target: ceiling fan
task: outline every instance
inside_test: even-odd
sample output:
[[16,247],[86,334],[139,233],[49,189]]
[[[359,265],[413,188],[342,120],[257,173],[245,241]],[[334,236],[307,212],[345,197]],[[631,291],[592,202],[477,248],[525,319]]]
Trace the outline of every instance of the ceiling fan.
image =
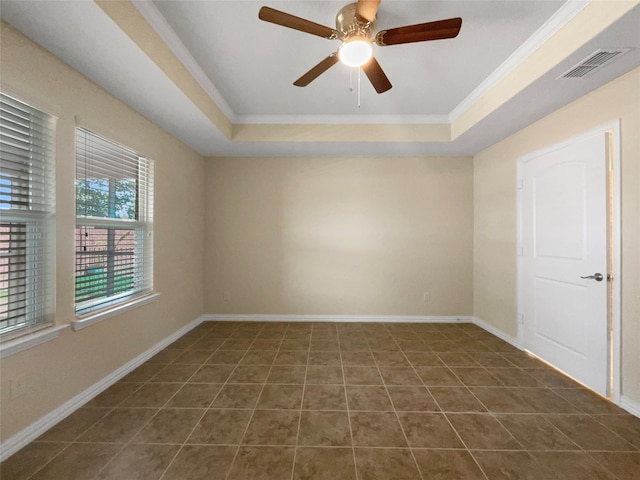
[[259,11],[259,19],[331,40],[337,39],[342,42],[338,50],[327,57],[295,81],[294,85],[301,87],[306,86],[331,67],[340,61],[348,66],[361,68],[379,94],[389,90],[392,86],[389,80],[373,55],[372,43],[381,46],[394,45],[451,38],[457,37],[463,21],[460,17],[378,31],[374,38],[373,30],[376,24],[376,14],[381,0],[359,0],[342,8],[336,16],[336,30],[293,15],[264,6]]

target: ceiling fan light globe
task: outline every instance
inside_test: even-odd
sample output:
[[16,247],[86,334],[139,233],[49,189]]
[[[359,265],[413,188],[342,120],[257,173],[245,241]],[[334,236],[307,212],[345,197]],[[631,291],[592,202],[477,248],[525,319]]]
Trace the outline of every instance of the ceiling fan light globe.
[[366,63],[371,59],[373,52],[371,42],[363,39],[357,39],[345,42],[339,47],[338,56],[342,63],[350,67],[360,67]]

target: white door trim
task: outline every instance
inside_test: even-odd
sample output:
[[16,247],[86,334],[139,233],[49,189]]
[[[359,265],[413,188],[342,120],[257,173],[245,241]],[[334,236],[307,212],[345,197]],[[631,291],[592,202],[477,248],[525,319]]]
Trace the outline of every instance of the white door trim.
[[612,320],[612,336],[609,355],[611,362],[610,376],[611,398],[616,404],[620,404],[621,398],[621,357],[621,290],[620,286],[621,272],[621,187],[620,170],[621,160],[620,119],[607,123],[548,147],[541,149],[518,158],[517,162],[516,185],[517,202],[516,245],[517,267],[517,333],[518,343],[524,346],[523,283],[523,243],[522,227],[523,205],[522,191],[524,166],[529,161],[538,157],[566,147],[577,140],[600,133],[608,133],[611,163],[608,169],[612,179],[612,216],[610,220],[611,232],[610,236],[612,256],[611,268],[613,276],[612,289],[612,301],[609,307]]

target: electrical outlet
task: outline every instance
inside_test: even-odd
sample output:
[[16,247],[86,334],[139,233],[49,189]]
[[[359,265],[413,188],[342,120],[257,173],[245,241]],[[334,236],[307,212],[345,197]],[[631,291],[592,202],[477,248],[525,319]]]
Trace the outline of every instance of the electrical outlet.
[[431,297],[430,292],[424,292],[423,297],[424,304],[425,303],[429,303],[431,301]]
[[231,292],[229,291],[224,291],[223,294],[223,300],[226,301],[230,301],[231,297]]
[[10,390],[11,396],[10,394],[12,400],[22,396],[26,394],[26,389],[27,385],[26,376],[25,374],[19,374],[10,380]]

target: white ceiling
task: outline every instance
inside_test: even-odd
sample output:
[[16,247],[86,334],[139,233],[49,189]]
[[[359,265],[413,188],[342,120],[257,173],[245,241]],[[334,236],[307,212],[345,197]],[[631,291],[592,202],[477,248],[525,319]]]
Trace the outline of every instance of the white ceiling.
[[[305,88],[292,86],[293,81],[336,49],[340,43],[260,21],[256,15],[263,4],[334,28],[336,14],[346,1],[248,1],[134,0],[133,3],[232,124],[449,124],[485,92],[577,14],[588,2],[539,0],[412,1],[382,0],[376,30],[460,16],[464,19],[459,37],[453,39],[376,48],[374,53],[394,87],[378,96],[362,74],[361,107],[357,105],[357,93],[349,91],[350,73],[346,66],[336,65]],[[206,108],[184,93],[185,89],[163,71],[101,7],[92,1],[2,1],[1,18],[204,155],[443,155],[472,154],[640,64],[640,6],[635,8],[584,44],[556,61],[555,66],[453,140],[432,142],[416,139],[397,141],[347,141],[329,138],[289,141],[231,141],[206,114]],[[579,80],[555,80],[558,76],[598,48],[628,47],[633,49],[597,73]],[[352,80],[357,86],[357,71]]]

